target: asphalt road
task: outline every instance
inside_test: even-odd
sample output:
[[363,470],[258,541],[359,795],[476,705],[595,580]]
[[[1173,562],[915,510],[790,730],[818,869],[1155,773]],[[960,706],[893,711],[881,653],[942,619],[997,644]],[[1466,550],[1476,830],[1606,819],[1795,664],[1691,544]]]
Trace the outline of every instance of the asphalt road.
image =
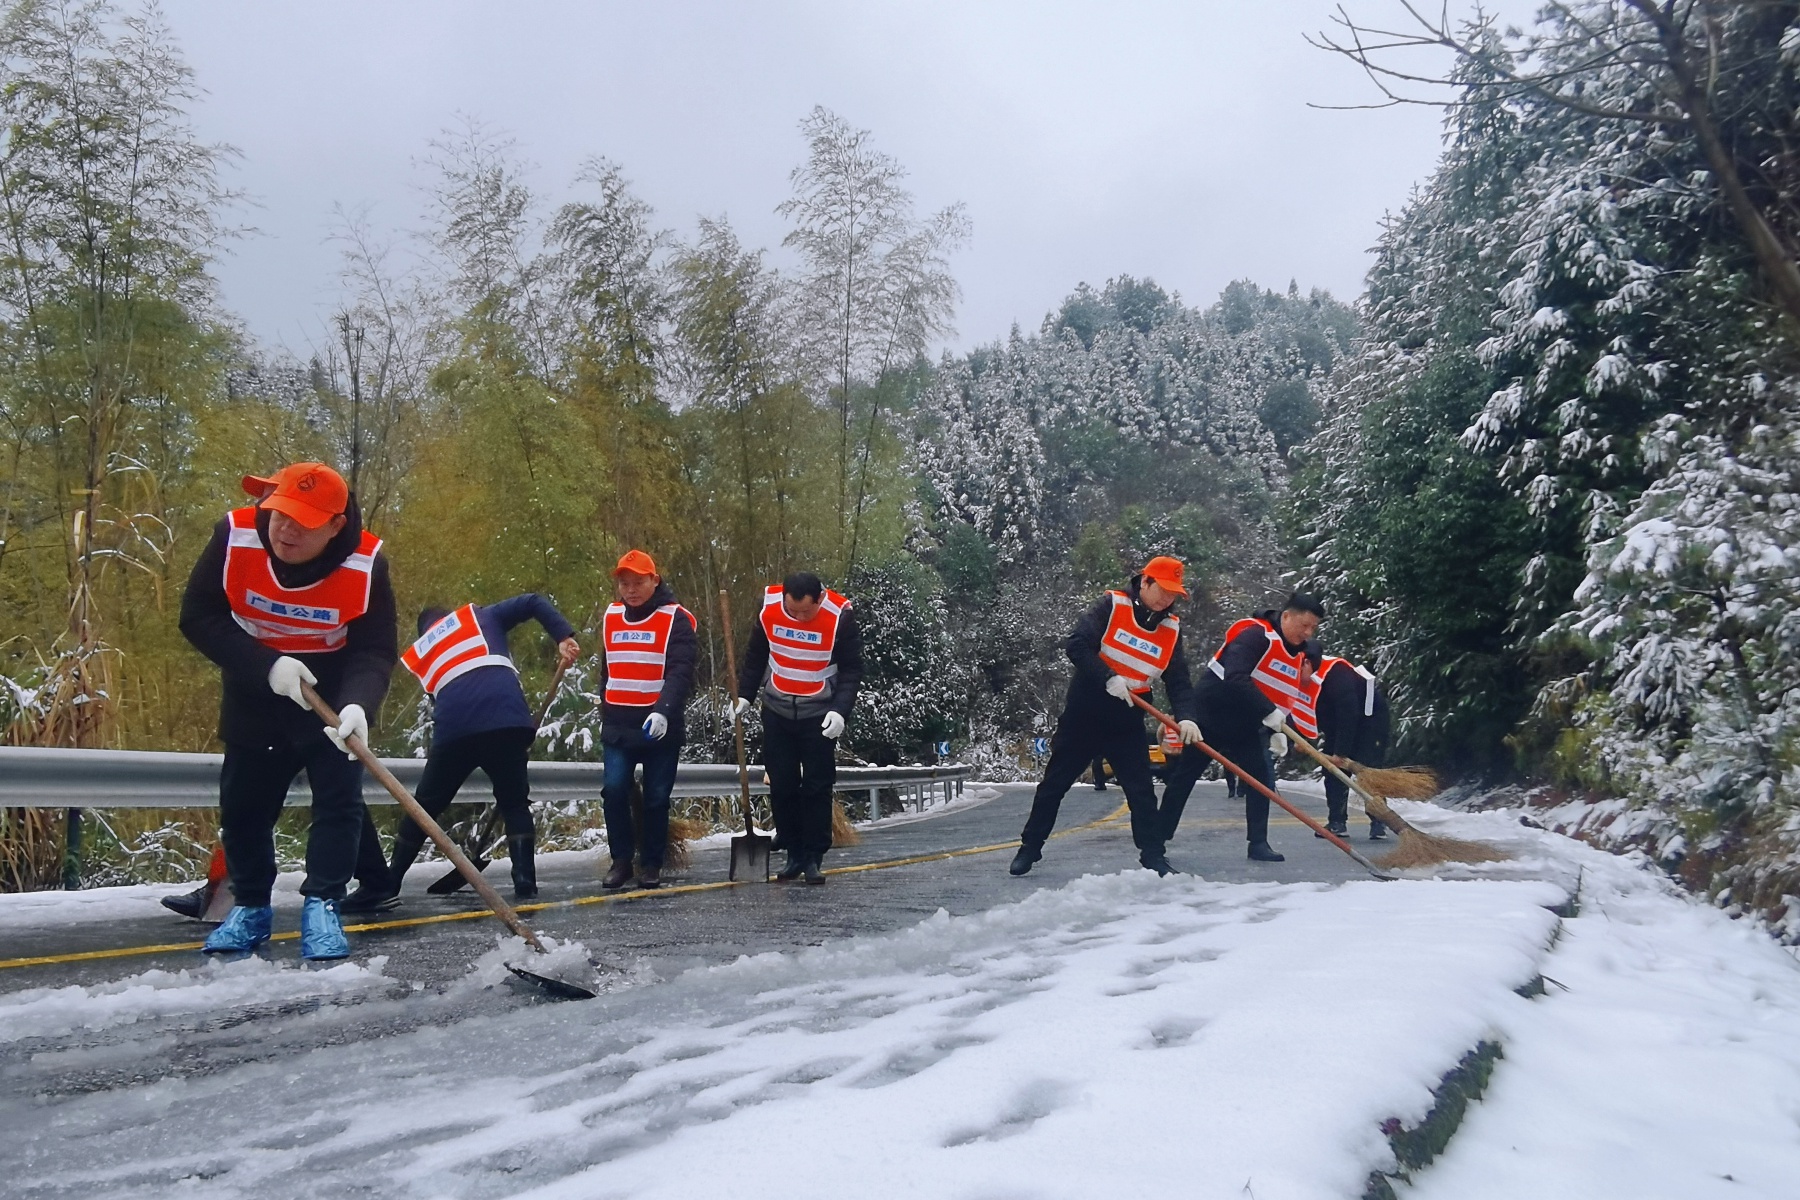
[[[627,971],[638,981],[669,978],[688,967],[907,927],[942,909],[957,915],[988,909],[1087,874],[1139,869],[1122,814],[1120,792],[1078,785],[1065,800],[1056,836],[1031,874],[1013,879],[1006,869],[1031,798],[1031,785],[1009,785],[984,804],[865,831],[861,845],[833,851],[825,865],[836,872],[826,885],[782,884],[700,887],[725,881],[728,858],[724,847],[703,847],[663,891],[599,898],[603,860],[565,858],[540,870],[541,901],[524,916],[539,932],[583,941],[599,962]],[[217,1070],[246,1061],[275,1061],[326,1045],[354,1042],[547,1000],[527,986],[483,990],[456,986],[502,930],[492,917],[406,925],[420,918],[484,911],[467,892],[443,899],[423,893],[442,867],[428,862],[409,875],[404,906],[351,937],[355,960],[386,956],[387,994],[246,1008],[0,1044],[0,1088],[44,1095],[105,1089]],[[1289,860],[1279,865],[1246,860],[1241,809],[1218,783],[1198,785],[1168,856],[1177,868],[1219,882],[1332,882],[1365,877],[1362,867],[1279,812],[1270,838]],[[168,914],[100,924],[6,931],[3,959],[178,944],[203,938],[206,928]],[[202,958],[193,948],[0,969],[0,994],[32,988],[106,984],[153,968],[194,968]],[[284,940],[265,948],[271,960],[298,961],[298,942]],[[986,846],[1001,848],[890,866],[882,864]],[[298,922],[296,913],[277,909],[277,931]],[[505,895],[503,862],[488,871]]]

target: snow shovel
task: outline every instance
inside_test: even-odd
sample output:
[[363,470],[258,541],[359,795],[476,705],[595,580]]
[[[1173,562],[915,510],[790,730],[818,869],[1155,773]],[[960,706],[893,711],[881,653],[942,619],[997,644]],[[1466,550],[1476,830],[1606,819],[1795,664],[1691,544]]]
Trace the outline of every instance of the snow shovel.
[[[373,754],[362,739],[353,737],[347,741],[349,749],[368,771],[378,779],[412,820],[427,834],[442,853],[450,859],[500,920],[538,954],[547,956],[550,952],[474,867],[452,840],[403,785]],[[587,999],[599,995],[592,965],[583,958],[584,978],[578,979],[538,972],[513,964],[505,964],[510,972],[560,998]],[[316,714],[334,730],[340,723],[338,715],[309,684],[302,683],[303,695]]]
[[[466,843],[469,858],[478,872],[484,871],[491,861],[485,852],[493,843],[501,819],[497,804],[490,807],[481,817]],[[465,886],[466,882],[458,869],[453,868],[427,887],[427,893],[434,895],[446,895],[455,893]],[[541,728],[558,693],[561,680],[565,671],[559,659],[534,726],[534,730]]]
[[[1203,741],[1197,744],[1199,748],[1233,774],[1244,784],[1253,788],[1353,859],[1378,879],[1389,880],[1396,878],[1379,868],[1346,842],[1291,804],[1284,798]],[[1130,696],[1133,703],[1159,721],[1167,728],[1179,732],[1178,722],[1132,692]]]
[[[755,832],[742,717],[734,714],[733,718],[738,772],[745,831],[731,838],[728,880],[755,880],[768,883],[771,838]],[[734,638],[727,591],[721,589],[719,599],[728,663],[728,673],[736,666]],[[733,690],[727,687],[728,698]]]
[[1475,863],[1501,861],[1511,857],[1502,851],[1484,844],[1426,834],[1412,826],[1397,815],[1386,802],[1289,727],[1285,731],[1290,740],[1300,749],[1362,798],[1369,815],[1396,831],[1400,844],[1383,861],[1389,868],[1402,868],[1432,866],[1448,862]]

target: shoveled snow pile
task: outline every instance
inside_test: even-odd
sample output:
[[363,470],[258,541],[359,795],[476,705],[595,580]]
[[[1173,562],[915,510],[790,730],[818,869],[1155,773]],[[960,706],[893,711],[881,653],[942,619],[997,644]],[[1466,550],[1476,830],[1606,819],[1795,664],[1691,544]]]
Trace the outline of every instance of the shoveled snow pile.
[[172,972],[155,969],[104,984],[31,989],[0,995],[0,1044],[85,1030],[94,1031],[158,1018],[225,1011],[325,997],[358,998],[385,991],[395,983],[383,974],[385,955],[362,964],[344,962],[323,968],[301,968],[251,957],[231,962],[212,960],[196,967]]
[[1554,930],[1561,888],[1530,882],[1226,885],[1137,872],[1085,879],[978,915],[933,917],[903,934],[852,939],[798,954],[763,954],[580,1003],[547,1004],[370,1043],[316,1051],[274,1072],[253,1065],[181,1082],[180,1104],[210,1116],[199,1124],[159,1122],[172,1098],[162,1087],[35,1102],[28,1116],[0,1102],[0,1120],[31,1135],[0,1143],[0,1166],[19,1197],[181,1194],[185,1196],[599,1196],[790,1195],[798,1184],[821,1195],[1078,1196],[1150,1187],[1184,1195],[1357,1196],[1371,1170],[1394,1165],[1381,1121],[1421,1119],[1442,1074],[1522,1001],[1511,990],[1533,979]]

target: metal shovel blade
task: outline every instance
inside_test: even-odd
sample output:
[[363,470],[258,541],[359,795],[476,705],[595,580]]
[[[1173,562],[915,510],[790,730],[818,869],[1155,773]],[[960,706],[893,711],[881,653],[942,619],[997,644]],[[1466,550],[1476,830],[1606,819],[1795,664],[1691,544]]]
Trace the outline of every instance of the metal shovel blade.
[[522,980],[542,988],[549,994],[562,999],[595,999],[599,993],[595,990],[551,975],[541,974],[513,964],[506,964],[508,971]]
[[750,833],[735,835],[730,842],[730,864],[728,877],[730,881],[768,882],[772,839],[766,835]]
[[[452,867],[449,871],[429,885],[427,889],[428,894],[437,895],[447,895],[452,894],[468,886],[467,881],[456,867]],[[471,862],[477,871],[484,871],[491,861],[478,853],[469,856]]]

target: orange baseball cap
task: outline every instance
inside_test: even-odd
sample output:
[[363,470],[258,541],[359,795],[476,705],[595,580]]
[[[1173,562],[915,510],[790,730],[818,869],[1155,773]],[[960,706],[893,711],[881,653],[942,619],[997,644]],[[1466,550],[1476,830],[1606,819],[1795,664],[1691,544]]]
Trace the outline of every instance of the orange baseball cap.
[[1168,556],[1155,556],[1146,564],[1141,574],[1145,578],[1152,579],[1166,590],[1185,597],[1188,593],[1184,585],[1184,564],[1178,559]]
[[648,576],[661,577],[653,559],[644,551],[632,549],[620,558],[613,572],[614,576],[627,572]]
[[261,507],[284,513],[309,529],[318,528],[347,510],[349,490],[343,478],[329,466],[314,461],[287,465],[270,477],[247,475],[242,478],[241,485],[247,494],[261,498]]

